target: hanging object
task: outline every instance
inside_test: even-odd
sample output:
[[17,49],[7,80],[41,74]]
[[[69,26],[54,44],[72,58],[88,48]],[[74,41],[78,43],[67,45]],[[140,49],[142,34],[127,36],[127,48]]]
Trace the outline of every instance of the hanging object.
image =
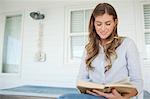
[[33,19],[37,20],[41,20],[45,18],[45,15],[40,13],[39,11],[35,12],[31,12],[30,15]]
[[45,15],[40,13],[39,11],[35,12],[31,12],[30,15],[34,20],[38,20],[39,21],[38,32],[38,41],[37,46],[38,48],[36,54],[35,52],[35,57],[36,61],[42,62],[46,61],[46,54],[47,53],[43,52],[43,29],[44,27],[43,20],[45,17]]

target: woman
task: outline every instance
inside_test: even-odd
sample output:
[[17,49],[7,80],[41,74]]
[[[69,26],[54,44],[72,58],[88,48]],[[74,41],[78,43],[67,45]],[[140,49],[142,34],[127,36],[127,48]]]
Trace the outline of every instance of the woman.
[[119,37],[117,33],[117,27],[118,19],[117,14],[115,10],[110,4],[106,3],[99,3],[93,11],[93,12],[91,16],[89,24],[89,41],[85,48],[85,50],[81,64],[81,66],[79,74],[79,80],[83,80],[93,82],[104,84],[113,83],[120,81],[129,77],[131,78],[129,79],[132,84],[136,86],[136,88],[132,90],[131,94],[126,94],[122,95],[117,92],[117,90],[113,89],[111,93],[104,93],[97,90],[91,90],[93,91],[86,90],[87,94],[72,94],[61,96],[60,99],[128,99],[141,93],[142,89],[142,79],[138,53],[137,48],[134,42],[130,38],[124,37]]

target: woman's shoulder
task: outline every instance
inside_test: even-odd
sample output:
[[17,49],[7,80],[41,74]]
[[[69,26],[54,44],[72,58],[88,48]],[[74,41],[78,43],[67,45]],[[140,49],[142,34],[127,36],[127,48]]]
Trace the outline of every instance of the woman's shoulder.
[[124,36],[120,37],[122,39],[123,43],[128,43],[132,42],[133,43],[134,42],[133,39],[132,39],[128,37],[122,37]]
[[131,46],[136,45],[134,40],[131,38],[127,37],[123,37],[123,40],[122,44],[126,46],[127,48],[127,46]]
[[133,39],[129,37],[125,37],[124,41],[128,43],[135,43]]

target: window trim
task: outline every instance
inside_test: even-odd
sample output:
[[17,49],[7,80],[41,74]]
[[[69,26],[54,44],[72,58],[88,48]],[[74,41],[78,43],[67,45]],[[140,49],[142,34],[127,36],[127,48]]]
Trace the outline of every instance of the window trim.
[[[143,8],[144,10],[144,5],[148,5],[146,4],[150,5],[150,2],[143,2],[141,3],[142,7],[142,25],[144,36],[145,34],[145,32],[150,32],[150,29],[145,29],[144,22],[144,12]],[[150,46],[150,44],[148,45],[145,44],[145,35],[144,37],[144,43],[146,46]]]
[[[19,76],[21,75],[21,69],[22,61],[22,57],[23,43],[23,33],[24,19],[24,11],[14,11],[12,12],[5,12],[0,14],[0,16],[2,23],[0,25],[1,26],[0,31],[1,32],[0,35],[0,41],[2,41],[2,45],[0,45],[0,56],[1,54],[0,59],[0,66],[1,64],[0,69],[0,75],[2,75],[7,76],[5,75]],[[21,47],[20,51],[19,62],[18,73],[3,73],[2,70],[2,62],[3,58],[2,60],[3,56],[2,58],[3,49],[4,37],[5,27],[6,17],[9,16],[15,16],[16,15],[21,15],[22,17],[21,27],[20,40]]]
[[83,5],[69,6],[65,7],[65,27],[64,42],[64,64],[66,65],[70,65],[68,66],[73,65],[79,65],[81,60],[82,59],[71,59],[71,54],[70,49],[71,45],[70,47],[71,43],[70,45],[71,41],[69,40],[71,40],[70,36],[77,36],[82,35],[80,36],[84,35],[84,36],[88,35],[88,32],[84,32],[83,34],[77,33],[70,34],[70,23],[69,25],[70,21],[71,11],[85,10],[83,11],[93,9],[96,4],[94,2],[93,4],[86,6],[88,5]]
[[150,6],[150,2],[148,1],[143,1],[141,0],[140,5],[141,3],[141,12],[142,24],[141,28],[142,27],[143,38],[144,50],[143,48],[144,53],[143,51],[144,55],[143,56],[144,61],[149,60],[150,59],[150,55],[149,57],[146,52],[147,47],[149,47],[150,49],[150,44],[148,45],[146,45],[145,36],[145,32],[148,30],[150,33],[150,29],[145,29],[145,28],[144,24],[145,26],[144,21],[144,5],[149,4]]

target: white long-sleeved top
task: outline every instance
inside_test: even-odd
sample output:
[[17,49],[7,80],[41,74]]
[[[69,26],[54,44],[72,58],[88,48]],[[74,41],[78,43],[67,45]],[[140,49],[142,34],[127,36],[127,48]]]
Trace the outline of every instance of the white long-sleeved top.
[[84,52],[83,57],[81,63],[80,69],[78,77],[78,79],[88,81],[104,84],[113,83],[120,81],[129,77],[130,78],[130,82],[135,86],[139,94],[142,92],[143,88],[143,83],[140,64],[140,59],[138,50],[133,40],[129,38],[125,38],[121,45],[116,49],[117,57],[117,59],[113,61],[111,69],[105,73],[104,72],[105,66],[104,51],[102,47],[100,45],[100,49],[99,53],[96,58],[92,61],[92,65],[94,68],[94,70],[87,70],[86,64],[85,63],[86,55],[86,51]]

